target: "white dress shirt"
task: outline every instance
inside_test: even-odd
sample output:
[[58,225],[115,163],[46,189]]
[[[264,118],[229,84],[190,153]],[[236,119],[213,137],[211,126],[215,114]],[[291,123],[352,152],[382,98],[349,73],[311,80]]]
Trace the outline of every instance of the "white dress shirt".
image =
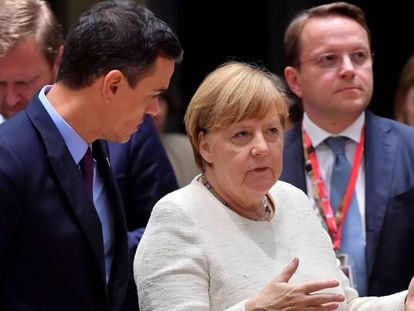
[[[327,145],[323,143],[325,139],[331,136],[343,136],[349,138],[345,145],[345,150],[346,156],[352,167],[357,146],[361,138],[361,132],[365,119],[365,113],[362,113],[355,122],[338,134],[332,134],[322,129],[310,120],[306,113],[304,113],[303,124],[304,128],[308,134],[316,153],[321,173],[324,180],[327,193],[329,194],[330,190],[330,183],[333,164],[334,164],[335,156],[331,149]],[[363,229],[364,239],[365,241],[365,173],[364,156],[359,169],[355,192],[360,212]],[[312,192],[312,183],[307,173],[306,173],[307,193],[312,205],[320,218],[321,218],[319,208],[316,204]],[[326,226],[324,220],[322,223]]]

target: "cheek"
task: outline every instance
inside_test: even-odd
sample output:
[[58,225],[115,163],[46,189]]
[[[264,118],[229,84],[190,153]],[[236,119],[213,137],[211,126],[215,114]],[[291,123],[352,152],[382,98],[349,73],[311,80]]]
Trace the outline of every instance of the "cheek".
[[370,97],[372,95],[373,89],[373,75],[372,70],[368,68],[364,70],[364,68],[362,68],[361,71],[356,71],[356,80],[361,84],[364,89],[366,94]]
[[27,87],[23,89],[22,90],[21,95],[22,93],[22,96],[27,102],[31,100],[32,97],[36,94],[37,90],[40,90],[42,86],[41,85],[38,89],[35,85],[35,87]]
[[[329,72],[324,75],[316,75],[308,76],[303,80],[302,87],[302,92],[303,96],[312,97],[322,97],[327,95],[329,93],[325,91],[331,89],[333,84],[335,80],[334,76],[330,73]],[[322,92],[321,90],[326,90]]]
[[216,150],[213,156],[213,163],[217,172],[220,174],[226,174],[231,175],[232,178],[243,175],[246,171],[248,156],[243,150],[237,151],[233,150],[229,151],[228,149],[227,151],[223,150]]
[[406,99],[406,104],[407,108],[411,111],[414,110],[414,89],[411,89],[408,93]]
[[412,115],[414,114],[414,102],[408,102],[405,107],[407,108],[405,109],[407,114]]
[[[277,143],[276,143],[270,147],[271,153],[270,151],[271,159],[272,160],[270,160],[272,168],[274,169],[276,174],[280,175],[283,163],[283,142],[281,141]],[[279,177],[278,175],[277,178]]]

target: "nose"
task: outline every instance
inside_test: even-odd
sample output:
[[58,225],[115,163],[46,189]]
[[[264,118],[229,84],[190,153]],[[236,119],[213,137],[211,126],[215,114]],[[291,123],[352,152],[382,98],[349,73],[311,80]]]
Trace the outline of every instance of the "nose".
[[159,103],[158,98],[159,97],[155,98],[151,101],[146,110],[146,113],[152,116],[155,116],[159,111]]
[[342,58],[341,66],[340,69],[340,73],[341,77],[346,78],[353,78],[355,75],[355,66],[352,61],[350,55],[346,54],[344,54]]
[[8,85],[6,89],[6,93],[4,94],[4,98],[3,102],[9,107],[11,108],[15,107],[18,103],[20,99],[20,95],[19,94],[13,85]]
[[269,149],[268,143],[262,133],[260,133],[254,136],[256,137],[253,139],[252,154],[252,155],[256,156],[260,155],[264,155],[268,153]]

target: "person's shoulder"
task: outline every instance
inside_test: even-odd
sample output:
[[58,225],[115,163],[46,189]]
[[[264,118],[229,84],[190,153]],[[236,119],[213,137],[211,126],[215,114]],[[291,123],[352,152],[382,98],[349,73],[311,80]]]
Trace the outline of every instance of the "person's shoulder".
[[269,191],[271,195],[278,197],[293,197],[299,199],[307,199],[307,197],[305,193],[299,188],[290,183],[284,181],[278,180],[275,184]]
[[177,219],[177,218],[195,221],[200,210],[204,206],[203,202],[203,185],[196,180],[197,176],[190,184],[169,193],[162,197],[155,205],[152,211],[151,218],[160,219]]
[[269,194],[270,194],[276,206],[276,209],[279,216],[285,215],[285,217],[293,217],[297,219],[307,219],[306,221],[315,216],[313,209],[311,208],[310,201],[306,194],[299,188],[289,183],[282,181],[278,180],[274,186],[269,190]]
[[162,136],[167,139],[173,141],[189,141],[189,139],[187,135],[180,133],[163,133]]
[[164,133],[161,135],[161,139],[163,143],[163,145],[167,148],[175,149],[184,148],[191,148],[191,144],[189,139],[187,135],[179,133]]
[[295,139],[301,138],[301,129],[302,123],[301,121],[297,121],[291,128],[285,130],[284,135],[286,141],[297,140]]
[[280,180],[276,180],[278,181],[275,183],[271,189],[274,191],[291,192],[296,192],[303,193],[303,191],[299,188],[292,184],[288,182]]
[[398,135],[400,139],[404,140],[408,139],[409,142],[414,141],[412,140],[414,133],[414,127],[402,123],[395,120],[376,115],[372,113],[367,113],[367,120],[366,125],[368,131],[373,130],[375,134],[381,135],[383,134],[377,131],[379,129],[384,131],[385,133]]
[[192,208],[190,207],[194,205],[195,201],[200,200],[201,195],[203,190],[203,186],[196,180],[197,176],[191,181],[191,183],[183,187],[169,193],[164,196],[157,202],[156,206],[160,205],[162,206],[173,205],[183,209]]
[[[30,122],[27,118],[24,112],[21,112],[9,120],[6,121],[0,124],[0,140],[2,143],[5,142],[15,143],[18,145],[20,145],[21,140],[29,139],[30,132],[29,128],[33,128]],[[24,135],[21,134],[24,133]]]

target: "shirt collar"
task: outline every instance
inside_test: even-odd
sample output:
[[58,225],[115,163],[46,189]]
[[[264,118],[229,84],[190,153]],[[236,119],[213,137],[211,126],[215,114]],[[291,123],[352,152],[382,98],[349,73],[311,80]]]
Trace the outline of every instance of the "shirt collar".
[[78,164],[83,157],[88,147],[88,145],[78,133],[62,118],[50,102],[46,96],[47,92],[49,91],[52,86],[48,85],[42,88],[38,95],[39,99],[46,110],[62,136],[69,151],[76,164]]
[[348,138],[357,143],[359,143],[361,136],[361,131],[364,124],[365,116],[365,112],[361,113],[359,117],[349,126],[341,132],[337,134],[330,133],[324,130],[311,121],[305,111],[303,119],[303,125],[311,140],[314,147],[316,147],[321,143],[327,138],[331,136],[344,136]]

